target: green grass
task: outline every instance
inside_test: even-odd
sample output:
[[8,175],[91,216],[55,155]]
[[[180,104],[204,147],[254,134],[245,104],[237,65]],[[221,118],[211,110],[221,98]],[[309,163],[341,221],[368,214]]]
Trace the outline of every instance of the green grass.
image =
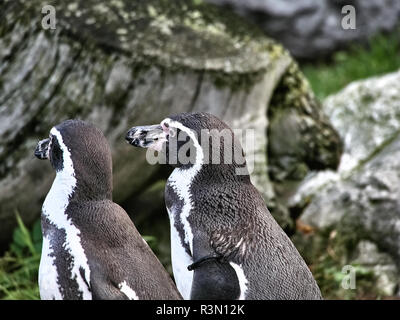
[[400,68],[400,29],[396,32],[389,35],[380,35],[372,37],[367,46],[355,45],[351,47],[348,51],[337,52],[333,57],[332,61],[328,63],[324,62],[303,65],[301,69],[309,81],[317,97],[321,99],[340,90],[353,81],[396,71]]
[[18,226],[13,233],[13,240],[8,251],[0,259],[0,299],[11,300],[26,300],[39,299],[38,281],[38,274],[42,237],[41,232],[40,221],[37,221],[33,226],[31,231],[26,228],[18,214],[16,215]]

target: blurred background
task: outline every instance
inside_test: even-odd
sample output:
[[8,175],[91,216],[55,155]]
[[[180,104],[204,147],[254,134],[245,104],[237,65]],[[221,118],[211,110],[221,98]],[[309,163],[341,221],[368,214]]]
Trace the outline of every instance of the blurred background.
[[[219,116],[233,128],[251,128],[257,131],[254,150],[256,158],[252,181],[263,195],[272,214],[291,238],[311,269],[326,299],[399,299],[400,290],[400,2],[396,0],[280,0],[176,0],[44,1],[3,0],[0,4],[0,299],[39,299],[37,277],[41,246],[40,209],[55,175],[49,163],[35,159],[33,153],[37,141],[46,137],[53,126],[71,117],[90,121],[103,130],[113,150],[114,200],[125,208],[141,233],[170,272],[169,223],[163,200],[164,185],[172,169],[165,166],[151,166],[146,162],[144,150],[134,150],[123,141],[126,132],[132,125],[157,123],[170,114],[188,111],[207,111]],[[346,286],[349,274],[355,276],[355,286]]]

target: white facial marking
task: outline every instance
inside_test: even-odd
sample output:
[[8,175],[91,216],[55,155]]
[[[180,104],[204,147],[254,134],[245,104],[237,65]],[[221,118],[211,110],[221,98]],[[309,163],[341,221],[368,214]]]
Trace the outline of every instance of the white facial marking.
[[184,299],[189,300],[190,298],[192,284],[193,278],[193,271],[189,271],[186,267],[193,263],[192,259],[187,253],[184,246],[182,246],[181,240],[178,232],[174,225],[174,213],[168,210],[170,220],[171,234],[171,256],[173,272],[177,288],[181,294]]
[[230,262],[230,264],[234,269],[238,278],[240,289],[240,295],[238,299],[239,300],[245,300],[246,296],[247,287],[248,281],[244,273],[242,266],[232,262]]
[[[53,127],[50,132],[57,139],[63,154],[63,169],[57,172],[56,177],[42,207],[42,214],[53,224],[59,229],[64,229],[66,234],[66,240],[62,247],[70,254],[73,259],[71,269],[71,278],[78,282],[78,288],[81,293],[84,300],[92,299],[92,295],[86,283],[90,283],[90,270],[87,258],[81,243],[80,235],[80,231],[67,216],[65,212],[69,202],[69,198],[72,194],[76,186],[76,181],[71,154],[64,142],[60,133],[57,129]],[[47,260],[46,255],[52,254],[51,248],[49,245],[49,252],[45,252],[45,256],[42,255],[42,259],[51,263],[55,269],[54,260]],[[80,273],[80,267],[84,270],[85,282]],[[45,277],[44,273],[41,278]]]
[[180,215],[181,221],[184,227],[185,235],[185,242],[189,243],[190,250],[193,254],[193,234],[189,223],[188,218],[193,207],[192,200],[190,194],[190,187],[194,178],[200,170],[202,166],[204,158],[203,151],[196,138],[194,132],[180,123],[167,118],[161,122],[162,127],[166,122],[171,127],[177,128],[186,133],[192,140],[196,149],[196,159],[194,164],[190,168],[186,169],[176,168],[172,173],[168,179],[168,184],[173,188],[177,195],[184,203]]
[[122,281],[118,286],[121,292],[125,294],[128,298],[130,300],[139,300],[139,298],[136,293],[126,282],[127,281]]
[[55,264],[55,259],[52,255],[52,249],[50,243],[49,237],[43,237],[42,252],[39,269],[39,278],[38,280],[40,292],[40,296],[42,300],[62,300],[62,296],[58,284],[58,275],[57,270]]

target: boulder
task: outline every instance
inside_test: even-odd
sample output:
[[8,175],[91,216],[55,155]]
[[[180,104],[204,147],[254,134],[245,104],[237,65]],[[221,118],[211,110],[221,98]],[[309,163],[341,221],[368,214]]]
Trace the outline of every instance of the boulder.
[[397,266],[390,255],[386,253],[380,252],[376,244],[367,240],[363,240],[359,242],[354,253],[354,257],[349,263],[353,265],[358,265],[371,272],[375,275],[375,289],[381,294],[387,296],[392,296],[397,293],[398,288],[397,288],[400,276]]
[[[364,241],[371,242],[379,252],[391,258],[396,268],[393,272],[399,274],[400,268],[400,114],[400,89],[398,85],[400,78],[400,72],[353,83],[340,92],[327,98],[324,103],[324,110],[344,141],[344,150],[338,171],[325,171],[315,174],[309,174],[289,201],[289,207],[301,212],[300,222],[316,230],[316,236],[324,235],[324,230],[335,230],[351,236],[352,241],[346,262],[351,261],[351,257],[357,249],[355,244]],[[387,295],[395,294],[399,284],[399,278],[385,275],[380,281]],[[375,272],[381,270],[379,261],[372,263],[368,266],[375,265]]]
[[[270,36],[282,42],[297,59],[312,59],[324,57],[339,49],[354,42],[363,42],[378,32],[386,32],[395,30],[399,24],[400,18],[400,2],[396,0],[385,0],[381,1],[369,0],[353,0],[349,1],[339,0],[283,0],[279,1],[271,0],[252,0],[248,1],[236,0],[207,0],[207,1],[221,5],[230,7],[239,14],[258,25]],[[342,20],[348,12],[342,15],[342,8],[347,5],[354,6],[356,14],[356,29],[343,29]]]
[[[157,198],[143,197],[154,203],[163,203],[162,194],[158,192],[153,193],[153,185],[168,175],[169,169],[147,164],[144,150],[134,150],[123,141],[127,129],[134,125],[157,123],[170,114],[191,111],[206,111],[220,117],[234,128],[254,129],[254,141],[245,147],[247,154],[254,155],[254,169],[250,177],[274,210],[275,191],[268,174],[268,111],[270,102],[286,74],[291,73],[296,64],[283,47],[266,37],[262,32],[233,15],[212,5],[189,1],[164,1],[160,0],[140,1],[116,0],[99,3],[94,0],[77,0],[70,3],[63,1],[7,0],[0,3],[0,165],[0,245],[9,239],[15,223],[15,211],[19,212],[25,223],[29,224],[39,217],[41,206],[54,177],[50,164],[34,158],[33,153],[37,141],[48,135],[51,127],[71,117],[90,121],[103,130],[110,143],[113,155],[114,189],[114,201],[123,204],[134,220],[140,220],[139,214],[146,214],[146,204],[135,208],[135,212],[127,205],[142,195],[155,194]],[[53,5],[56,13],[56,29],[43,29],[41,9],[46,5]],[[306,104],[318,105],[308,87],[295,96]],[[307,117],[318,122],[321,117],[321,108],[315,107]],[[331,126],[314,126],[319,131],[324,127],[333,138],[338,136]],[[290,87],[284,95],[276,98],[274,103],[279,109],[279,100],[291,94]],[[157,206],[153,206],[151,212],[157,212]],[[302,115],[303,111],[299,109],[296,114]],[[155,218],[149,214],[148,219]]]

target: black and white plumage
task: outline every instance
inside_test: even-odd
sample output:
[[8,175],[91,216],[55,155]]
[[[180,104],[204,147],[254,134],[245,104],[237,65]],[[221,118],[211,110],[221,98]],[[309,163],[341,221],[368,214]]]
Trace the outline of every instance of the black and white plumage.
[[219,150],[223,150],[224,139],[213,141],[213,132],[209,135],[202,135],[201,130],[221,132],[228,130],[234,142],[232,146],[232,152],[243,152],[240,144],[229,127],[213,115],[205,113],[183,113],[164,119],[159,126],[132,127],[125,138],[133,145],[161,150],[160,145],[164,144],[168,162],[172,162],[168,154],[179,154],[179,148],[183,148],[182,142],[173,143],[178,150],[171,150],[171,134],[185,133],[187,138],[180,141],[190,142],[194,148],[188,156],[193,160],[187,165],[174,160],[176,168],[168,179],[165,192],[165,199],[171,226],[171,246],[173,270],[178,289],[185,299],[321,299],[321,293],[308,267],[290,240],[274,219],[268,210],[261,195],[251,182],[248,174],[238,175],[236,169],[241,166],[235,162],[226,164],[221,151],[220,164],[212,164],[211,153],[203,151],[203,144],[208,138],[209,150],[215,150],[212,143],[220,143]]
[[177,299],[181,298],[171,278],[136,229],[126,212],[112,200],[112,164],[110,148],[102,132],[90,124],[77,120],[67,120],[51,129],[49,138],[39,142],[34,153],[40,159],[49,159],[56,172],[56,177],[43,205],[42,212],[42,222],[43,244],[39,272],[39,287],[41,299]]

